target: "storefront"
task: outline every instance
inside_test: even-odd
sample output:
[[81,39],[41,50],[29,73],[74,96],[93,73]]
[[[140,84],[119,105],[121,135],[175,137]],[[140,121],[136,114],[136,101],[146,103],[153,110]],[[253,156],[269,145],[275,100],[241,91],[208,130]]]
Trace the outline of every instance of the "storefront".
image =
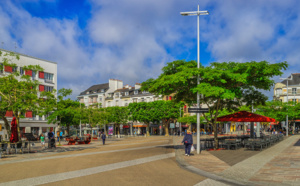
[[146,134],[146,129],[147,125],[145,124],[134,124],[133,127],[133,133],[136,135],[141,135]]

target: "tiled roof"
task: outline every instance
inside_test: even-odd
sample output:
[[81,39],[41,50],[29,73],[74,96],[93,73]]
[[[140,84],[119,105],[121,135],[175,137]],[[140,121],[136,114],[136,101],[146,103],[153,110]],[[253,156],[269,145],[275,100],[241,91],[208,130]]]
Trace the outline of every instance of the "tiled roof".
[[[292,76],[292,80],[288,80],[288,84],[291,85],[300,85],[300,73],[293,73]],[[283,80],[281,83],[286,85],[287,84],[287,80]],[[287,77],[290,78],[291,78],[291,76]]]
[[92,95],[96,90],[96,93],[100,93],[102,89],[104,89],[104,93],[109,87],[109,83],[104,83],[106,84],[102,84],[94,85],[90,87],[86,90],[80,93],[80,95],[85,95],[88,93],[86,92],[91,92]]

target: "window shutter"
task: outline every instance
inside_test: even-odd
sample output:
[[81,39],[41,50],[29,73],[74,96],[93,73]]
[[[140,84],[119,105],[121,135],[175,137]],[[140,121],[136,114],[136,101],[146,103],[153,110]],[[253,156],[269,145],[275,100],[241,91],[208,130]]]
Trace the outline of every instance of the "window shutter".
[[26,118],[32,118],[32,111],[27,111],[25,115]]
[[39,78],[44,79],[44,73],[45,72],[41,71],[39,73]]
[[12,72],[13,70],[14,69],[10,66],[5,66],[4,70],[6,71],[4,72]]
[[44,91],[44,85],[39,85],[39,90],[40,92]]
[[32,70],[26,70],[25,72],[25,76],[26,75],[32,76]]
[[169,100],[172,100],[172,96],[169,96]]
[[6,113],[5,117],[13,117],[13,111],[6,111]]
[[187,106],[185,104],[184,108],[184,112],[188,111],[187,110]]

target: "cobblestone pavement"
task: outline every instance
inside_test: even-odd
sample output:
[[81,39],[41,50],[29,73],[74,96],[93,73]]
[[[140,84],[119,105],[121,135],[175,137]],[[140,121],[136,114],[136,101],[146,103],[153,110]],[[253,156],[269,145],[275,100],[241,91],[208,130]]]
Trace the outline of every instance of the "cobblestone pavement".
[[[196,171],[193,169],[199,169],[198,173],[211,179],[208,179],[199,183],[201,185],[215,184],[213,181],[218,181],[219,184],[228,184],[226,181],[232,182],[228,185],[238,184],[236,185],[300,185],[300,146],[293,146],[300,138],[299,134],[294,136],[291,136],[276,144],[262,151],[251,151],[243,149],[235,150],[207,151],[202,151],[201,154],[195,154],[189,157],[184,156],[183,149],[178,148],[176,153],[177,161],[190,169],[190,171]],[[174,139],[174,144],[179,144],[182,139],[178,137]]]
[[[128,138],[120,140],[110,141],[104,146],[99,142],[95,141],[89,145],[59,146],[51,151],[40,153],[37,146],[33,148],[38,153],[12,154],[0,160],[0,186],[5,185],[42,185],[40,184],[51,185],[130,185],[194,185],[204,180],[206,178],[199,175],[181,168],[174,157],[175,157],[173,142],[171,137],[157,136],[144,138]],[[74,148],[71,150],[63,151],[64,148]]]

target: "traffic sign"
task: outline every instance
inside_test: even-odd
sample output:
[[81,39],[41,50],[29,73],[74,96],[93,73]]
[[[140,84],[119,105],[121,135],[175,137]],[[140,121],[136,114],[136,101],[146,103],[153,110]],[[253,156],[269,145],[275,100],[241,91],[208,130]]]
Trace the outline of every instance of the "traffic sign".
[[209,109],[207,108],[188,108],[188,112],[191,113],[205,113],[209,112]]

